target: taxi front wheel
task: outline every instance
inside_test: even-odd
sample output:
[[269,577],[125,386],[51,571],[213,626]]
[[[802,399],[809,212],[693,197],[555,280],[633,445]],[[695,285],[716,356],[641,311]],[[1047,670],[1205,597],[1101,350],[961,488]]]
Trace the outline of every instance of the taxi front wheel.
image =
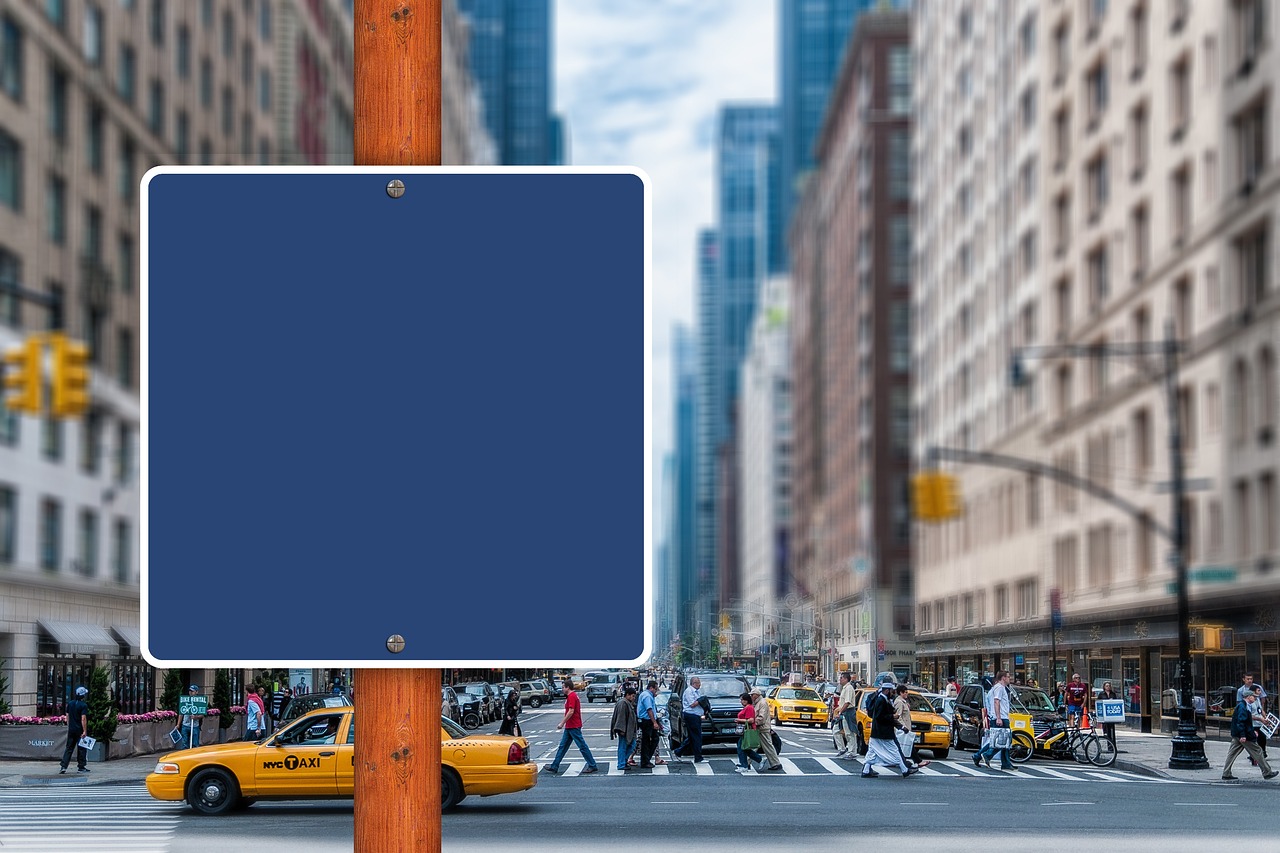
[[188,803],[197,812],[204,815],[221,815],[232,809],[239,799],[238,785],[235,780],[227,771],[215,768],[202,771],[193,779],[188,790]]

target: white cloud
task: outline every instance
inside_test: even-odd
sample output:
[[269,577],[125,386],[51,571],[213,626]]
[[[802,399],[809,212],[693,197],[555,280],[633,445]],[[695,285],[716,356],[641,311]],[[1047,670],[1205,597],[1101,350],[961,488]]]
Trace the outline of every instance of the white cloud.
[[693,324],[696,279],[695,244],[698,229],[714,223],[715,120],[721,104],[775,99],[777,5],[764,0],[557,0],[554,11],[555,110],[565,116],[574,165],[636,165],[651,178],[653,205],[655,476],[671,443],[670,326],[676,319]]

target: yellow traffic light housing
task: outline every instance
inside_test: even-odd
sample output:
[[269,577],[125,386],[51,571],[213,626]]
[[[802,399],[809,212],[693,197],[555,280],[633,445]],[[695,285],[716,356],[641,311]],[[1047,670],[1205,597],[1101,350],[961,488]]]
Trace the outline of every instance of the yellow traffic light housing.
[[930,472],[923,472],[912,476],[912,496],[914,516],[921,521],[937,521],[937,509],[934,485],[934,479],[936,475]]
[[41,369],[42,351],[42,340],[40,336],[33,336],[23,343],[22,348],[4,353],[5,370],[4,375],[4,388],[16,390],[16,394],[5,397],[5,405],[11,410],[36,415],[41,413],[43,406],[43,386]]
[[939,522],[959,517],[963,510],[957,479],[952,475],[937,471],[927,471],[916,474],[912,479],[912,497],[914,513],[917,520],[928,522]]
[[56,417],[76,417],[84,414],[89,406],[89,351],[86,345],[69,339],[63,334],[52,334],[51,339],[53,353],[52,414]]

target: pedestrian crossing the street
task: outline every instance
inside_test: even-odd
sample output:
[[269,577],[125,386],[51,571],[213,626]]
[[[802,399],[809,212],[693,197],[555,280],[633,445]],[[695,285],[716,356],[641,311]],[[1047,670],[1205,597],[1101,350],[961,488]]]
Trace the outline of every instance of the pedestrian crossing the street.
[[[862,760],[839,760],[825,756],[780,756],[784,772],[764,774],[736,772],[736,758],[707,756],[700,764],[687,760],[670,761],[651,770],[634,769],[623,771],[617,769],[610,752],[607,759],[597,754],[600,776],[623,777],[658,775],[716,776],[723,775],[740,775],[773,778],[784,776],[852,776],[861,772]],[[1065,764],[1060,768],[1027,764],[1019,765],[1013,773],[995,768],[975,767],[969,762],[933,761],[919,771],[921,776],[979,779],[1029,778],[1070,782],[1105,783],[1126,782],[1131,783],[1188,784],[1180,780],[1156,778],[1120,770],[1104,770],[1083,766],[1075,768]],[[585,760],[565,758],[560,768],[559,776],[566,778],[579,777],[586,766]],[[540,769],[549,765],[554,751],[536,759]]]
[[88,786],[52,785],[33,788],[0,788],[0,849],[6,853],[58,853],[64,851],[114,853],[161,853],[168,850],[186,804],[160,802],[151,798],[143,785],[110,785]]

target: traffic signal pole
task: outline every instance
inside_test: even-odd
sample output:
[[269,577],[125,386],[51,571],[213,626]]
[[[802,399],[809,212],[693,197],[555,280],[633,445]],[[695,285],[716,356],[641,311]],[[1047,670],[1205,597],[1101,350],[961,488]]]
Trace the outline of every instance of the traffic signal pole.
[[[441,672],[434,669],[359,669],[353,695],[359,734],[354,747],[354,849],[359,853],[438,853],[441,849],[441,749],[440,726]],[[354,160],[359,165],[441,165],[441,0],[354,0]],[[400,648],[415,641],[410,626],[388,625],[387,635],[404,635]],[[370,247],[371,258],[381,251],[417,251],[411,246]]]

